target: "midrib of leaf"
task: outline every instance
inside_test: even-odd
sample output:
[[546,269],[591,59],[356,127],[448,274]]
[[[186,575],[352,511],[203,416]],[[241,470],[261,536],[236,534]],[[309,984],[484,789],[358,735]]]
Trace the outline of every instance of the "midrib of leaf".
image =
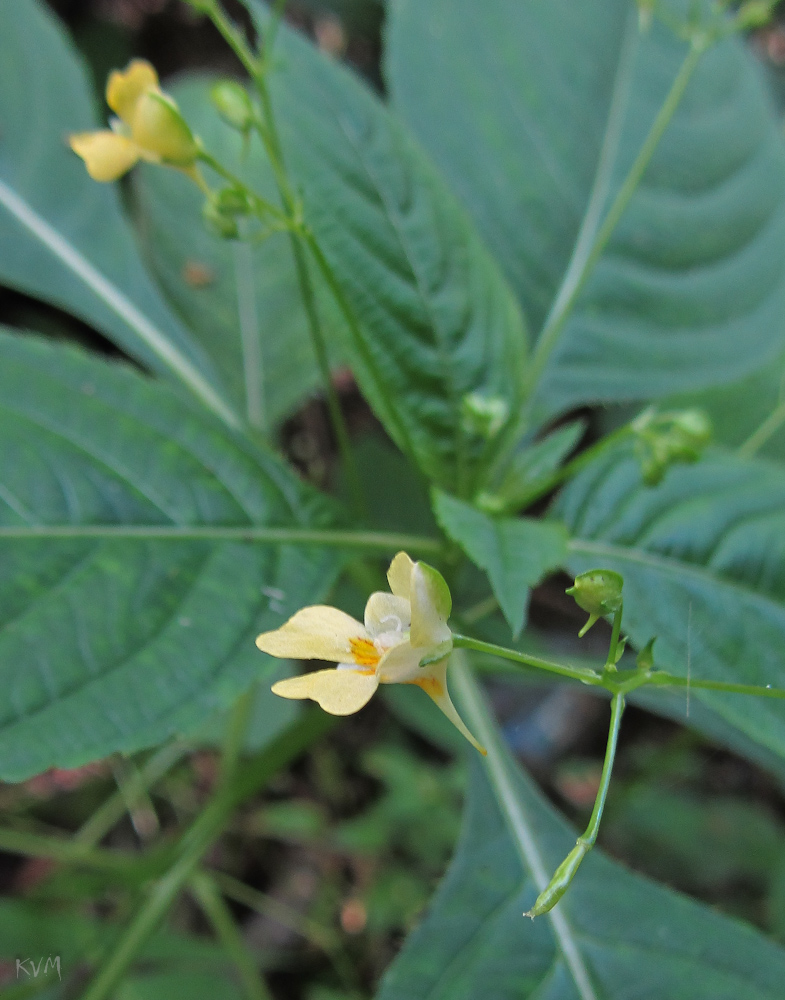
[[444,546],[441,540],[432,537],[380,532],[360,532],[322,529],[268,527],[252,525],[242,526],[188,526],[173,524],[49,524],[30,526],[0,526],[0,539],[44,539],[91,538],[236,541],[247,541],[363,549],[394,552],[402,549],[437,554],[444,554]]
[[[530,872],[539,893],[547,886],[550,878],[524,810],[516,793],[509,773],[497,728],[489,712],[483,696],[471,672],[465,653],[459,649],[452,652],[451,676],[470,728],[488,751],[484,762],[491,785],[524,868]],[[558,946],[581,1000],[598,1000],[572,927],[558,905],[547,914]]]
[[164,333],[85,257],[11,188],[0,179],[0,204],[33,236],[41,243],[90,289],[100,300],[127,324],[182,382],[186,384],[203,403],[231,427],[237,429],[242,426],[241,420],[194,366],[170,341]]
[[631,83],[634,58],[639,36],[637,8],[631,4],[625,25],[604,133],[590,194],[568,265],[536,343],[529,376],[529,391],[532,392],[563,329],[565,319],[574,304],[573,299],[585,277],[585,273],[602,219],[602,212],[607,200],[617,156]]
[[264,392],[264,365],[253,269],[253,249],[248,243],[238,242],[234,248],[234,266],[237,297],[238,320],[241,338],[247,419],[251,426],[263,432],[267,431]]

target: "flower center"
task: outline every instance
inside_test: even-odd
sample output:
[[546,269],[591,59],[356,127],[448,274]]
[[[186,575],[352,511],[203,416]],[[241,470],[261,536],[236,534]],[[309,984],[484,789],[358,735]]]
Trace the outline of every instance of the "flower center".
[[371,640],[363,638],[352,638],[350,641],[350,647],[354,661],[358,666],[375,667],[378,663],[380,659],[379,653]]

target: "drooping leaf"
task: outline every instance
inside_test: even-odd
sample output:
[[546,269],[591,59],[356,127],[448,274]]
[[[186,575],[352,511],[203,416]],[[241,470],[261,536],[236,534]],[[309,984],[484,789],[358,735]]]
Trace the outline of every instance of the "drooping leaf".
[[[601,565],[624,575],[624,628],[638,649],[656,635],[655,664],[680,676],[785,688],[785,470],[776,464],[717,452],[694,466],[672,467],[658,487],[643,486],[638,462],[622,449],[597,460],[566,489],[554,510],[570,530],[567,565],[576,573]],[[777,700],[695,690],[690,692],[757,741],[785,756],[785,704]]]
[[[0,691],[0,775],[13,781],[54,764],[68,768],[117,750],[129,751],[161,741],[175,731],[190,729],[230,702],[270,665],[252,644],[257,631],[276,627],[298,608],[321,598],[337,571],[335,552],[297,544],[204,537],[157,537],[154,532],[174,528],[302,528],[327,523],[330,510],[274,457],[225,432],[214,419],[185,404],[173,392],[120,365],[95,360],[75,350],[0,334]],[[94,531],[122,529],[127,537],[99,537]],[[62,526],[60,537],[52,537],[46,526]],[[14,527],[24,537],[8,537]]]
[[[390,6],[386,73],[394,103],[461,197],[519,295],[533,331],[542,330],[558,295],[568,293],[587,258],[592,239],[642,144],[685,57],[688,47],[657,19],[649,31],[640,32],[635,0],[595,0],[589,3],[450,0],[403,0]],[[541,413],[554,413],[581,401],[637,399],[728,381],[753,370],[782,349],[785,311],[785,149],[780,129],[751,56],[738,39],[728,39],[704,54],[640,184],[558,340],[537,394]],[[668,6],[675,17],[684,19],[691,4],[677,0]]]
[[[121,208],[116,185],[100,184],[90,179],[81,160],[67,146],[68,133],[105,127],[105,117],[96,118],[93,98],[85,70],[59,23],[43,4],[32,0],[0,1],[0,282],[60,307],[87,322],[141,363],[182,380],[229,423],[237,423],[237,416],[225,400],[218,374],[205,352],[168,307],[143,268],[134,240]],[[191,183],[179,176],[181,185]]]
[[[267,430],[284,418],[320,383],[287,235],[280,233],[256,245],[219,239],[205,228],[201,213],[204,196],[175,172],[144,165],[134,173],[134,188],[140,213],[140,236],[151,268],[174,307],[209,356],[238,411],[246,414],[251,424]],[[275,204],[278,200],[271,169],[258,139],[245,140],[219,117],[208,96],[214,77],[192,76],[178,79],[169,89],[195,134],[216,157],[259,194]],[[319,313],[328,333],[333,332],[338,321],[333,297],[328,293],[319,295]],[[214,185],[221,183],[205,171]]]
[[495,791],[478,762],[472,758],[470,791],[458,850],[422,924],[411,935],[383,979],[376,1000],[474,1000],[479,997],[509,1000],[684,1000],[777,1000],[785,970],[785,953],[749,927],[631,873],[595,849],[586,860],[554,913],[555,921],[543,916],[532,922],[521,916],[537,896],[533,865],[549,875],[574,843],[575,835],[505,753],[502,762],[507,815],[500,809],[498,771]]
[[562,565],[566,554],[567,533],[558,523],[525,518],[493,517],[441,491],[433,489],[434,510],[441,526],[448,536],[457,542],[475,564],[487,572],[495,595],[515,637],[519,635],[526,616],[530,589],[542,580],[546,573]]
[[[269,79],[286,161],[304,201],[304,214],[333,271],[352,318],[346,348],[365,395],[396,442],[432,480],[459,493],[465,492],[496,444],[466,424],[465,407],[468,396],[514,418],[518,409],[526,347],[522,318],[511,291],[459,203],[401,125],[358,78],[329,59],[294,32],[281,28],[275,44],[279,65]],[[263,32],[266,21],[263,5],[248,1]]]

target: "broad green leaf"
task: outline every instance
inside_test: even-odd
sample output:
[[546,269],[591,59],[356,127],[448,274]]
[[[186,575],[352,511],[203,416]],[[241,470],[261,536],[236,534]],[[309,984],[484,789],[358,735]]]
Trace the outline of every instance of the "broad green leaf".
[[[253,646],[256,633],[278,626],[300,606],[320,600],[338,569],[334,551],[277,541],[289,529],[323,525],[331,515],[322,500],[305,487],[273,456],[224,431],[216,421],[162,386],[118,364],[95,360],[76,350],[3,334],[0,338],[0,685],[0,775],[12,781],[54,765],[70,767],[117,750],[131,751],[193,728],[229,703],[272,665]],[[210,531],[233,528],[268,529],[268,541],[215,538]],[[196,529],[196,537],[171,537],[176,527]]]
[[[498,443],[473,432],[464,415],[465,399],[473,395],[506,411],[511,418],[517,414],[523,376],[525,335],[519,309],[507,284],[475,232],[467,215],[408,134],[364,84],[292,31],[280,29],[275,45],[279,66],[269,80],[287,163],[304,201],[304,215],[326,257],[353,318],[346,351],[366,397],[398,445],[419,465],[428,478],[460,494],[465,492]],[[250,4],[263,28],[265,15],[260,5]]]
[[[287,235],[278,234],[257,245],[220,239],[206,230],[201,213],[204,196],[176,172],[145,165],[134,173],[142,245],[152,270],[168,298],[211,359],[237,411],[245,414],[250,424],[268,430],[289,414],[320,383]],[[257,192],[275,204],[277,197],[271,169],[258,139],[243,140],[239,133],[224,123],[210,102],[209,89],[215,78],[201,76],[181,78],[170,89],[190,126],[213,154]],[[321,318],[330,333],[338,323],[334,299],[318,285]],[[204,173],[214,185],[219,183],[209,170]]]
[[475,564],[487,572],[495,595],[515,637],[519,635],[526,617],[530,588],[539,583],[546,574],[562,565],[566,554],[567,535],[562,525],[528,518],[511,518],[493,517],[441,491],[433,489],[434,510],[441,526],[448,536],[457,542]]
[[[554,513],[565,521],[571,534],[567,563],[574,573],[600,566],[616,570],[624,576],[624,630],[638,649],[656,635],[655,664],[681,676],[785,688],[785,469],[765,460],[745,460],[717,451],[696,465],[671,468],[660,485],[652,488],[642,485],[639,464],[622,448],[597,460],[563,492]],[[785,756],[785,708],[779,700],[693,690],[690,697],[702,700],[756,741]]]
[[[59,23],[42,3],[31,0],[0,0],[0,282],[60,307],[85,321],[143,364],[181,379],[210,407],[232,425],[239,419],[225,400],[218,376],[205,352],[167,306],[145,271],[121,207],[116,185],[100,184],[90,179],[81,160],[67,146],[68,133],[105,127],[106,116],[95,117],[94,101],[85,70]],[[190,183],[181,175],[180,184]]]
[[[386,72],[394,103],[463,200],[518,293],[533,331],[543,330],[555,303],[575,287],[595,234],[645,138],[687,52],[687,46],[657,20],[648,32],[640,32],[635,0],[524,2],[516,0],[401,0],[390,7]],[[729,39],[704,54],[635,194],[583,292],[549,360],[537,395],[541,413],[553,413],[583,401],[637,399],[724,382],[754,370],[782,349],[785,318],[785,150],[780,129],[753,61],[739,40]],[[677,0],[669,8],[681,18],[690,4]]]
[[627,871],[595,849],[584,862],[568,892],[550,917],[528,921],[521,914],[532,905],[539,887],[574,844],[575,835],[497,743],[487,773],[473,757],[470,788],[458,850],[422,924],[411,935],[383,979],[376,1000],[474,1000],[479,997],[507,1000],[732,1000],[779,1000],[785,975],[785,953],[750,928]]

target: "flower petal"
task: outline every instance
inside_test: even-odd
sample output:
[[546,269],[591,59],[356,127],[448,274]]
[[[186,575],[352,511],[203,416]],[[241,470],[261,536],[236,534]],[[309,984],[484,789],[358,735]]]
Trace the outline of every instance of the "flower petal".
[[453,704],[447,689],[446,680],[447,660],[445,659],[422,670],[420,677],[409,682],[421,687],[459,731],[484,757],[488,752],[475,739],[463,722]]
[[446,623],[451,610],[451,596],[446,583],[440,573],[425,563],[417,562],[413,567],[411,575],[411,604],[412,612],[411,641],[413,646],[430,648],[451,640],[451,631]]
[[107,104],[123,121],[130,125],[132,121],[133,114],[140,96],[147,90],[158,87],[159,80],[155,69],[148,61],[136,59],[131,61],[124,71],[115,70],[110,75],[107,83],[106,96]]
[[395,556],[390,565],[387,576],[391,591],[395,596],[410,600],[411,578],[412,569],[415,565],[407,553],[401,551]]
[[338,716],[344,716],[356,713],[368,702],[378,687],[378,682],[373,671],[362,671],[332,668],[305,674],[280,681],[272,686],[272,692],[287,699],[304,699],[309,698],[317,702],[325,712]]
[[357,660],[352,643],[359,640],[373,648],[370,636],[364,627],[350,616],[335,608],[327,606],[311,606],[300,610],[279,629],[261,634],[255,641],[258,648],[271,655],[283,658],[306,659],[316,658],[341,663],[353,663]]
[[139,152],[135,143],[128,138],[109,130],[101,130],[90,132],[74,134],[69,137],[71,149],[84,160],[89,174],[95,181],[108,182],[116,180],[128,171],[139,160]]
[[413,648],[409,641],[404,641],[386,651],[375,670],[380,683],[390,684],[414,682],[423,672],[419,665],[421,660],[427,651]]
[[371,635],[377,635],[384,632],[404,632],[409,629],[411,621],[411,607],[409,601],[405,599],[386,592],[374,592],[370,597],[366,605],[364,618],[366,627]]

